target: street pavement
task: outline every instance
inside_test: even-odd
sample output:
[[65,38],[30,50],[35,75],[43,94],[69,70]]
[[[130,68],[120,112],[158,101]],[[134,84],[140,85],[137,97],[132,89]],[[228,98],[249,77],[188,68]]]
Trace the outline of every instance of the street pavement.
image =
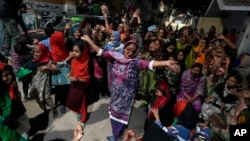
[[[48,113],[41,110],[35,100],[30,100],[25,102],[24,102],[31,125],[30,136],[31,141],[49,141],[53,140],[64,141],[71,141],[73,138],[73,129],[77,126],[77,122],[76,117],[74,113],[68,109],[65,114],[61,114],[58,107],[58,113],[59,113],[58,117],[54,118],[51,109]],[[88,107],[88,111],[90,115],[85,127],[84,131],[84,135],[81,141],[107,141],[106,137],[111,135],[112,132],[108,112],[108,108],[109,98],[100,98],[99,101],[92,104]],[[133,106],[133,110],[130,122],[127,129],[131,129],[135,130],[138,136],[142,134],[143,130],[144,120],[146,115],[145,108],[140,101],[136,101]]]

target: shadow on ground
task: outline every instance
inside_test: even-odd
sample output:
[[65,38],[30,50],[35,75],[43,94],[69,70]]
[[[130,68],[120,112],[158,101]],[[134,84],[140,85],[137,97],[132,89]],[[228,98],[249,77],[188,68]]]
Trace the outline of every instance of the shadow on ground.
[[43,138],[44,140],[45,141],[69,141],[73,140],[74,135],[74,131],[72,130],[62,130],[64,131],[60,130],[62,131],[53,131],[48,134],[50,134],[48,137],[48,135]]
[[88,121],[87,120],[87,125],[99,122],[103,120],[104,120],[109,117],[108,112],[108,108],[109,104],[108,104],[104,103],[106,104],[101,104],[96,110],[88,114],[90,115]]
[[49,111],[46,111],[42,113],[33,118],[28,119],[30,120],[30,122],[31,128],[29,132],[29,134],[32,138],[33,141],[40,141],[40,140],[42,141],[44,136],[46,135],[44,134],[35,134],[38,132],[44,130],[46,130],[47,126],[48,128],[49,120]]

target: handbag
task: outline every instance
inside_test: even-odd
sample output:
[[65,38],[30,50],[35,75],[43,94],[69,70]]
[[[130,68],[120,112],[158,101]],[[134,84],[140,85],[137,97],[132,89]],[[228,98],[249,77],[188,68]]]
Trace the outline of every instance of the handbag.
[[59,62],[56,64],[57,66],[60,70],[59,72],[54,72],[52,73],[51,82],[52,85],[64,85],[71,84],[71,82],[67,76],[67,75],[70,71],[70,65],[68,63],[64,62]]
[[25,65],[21,67],[20,67],[16,74],[16,78],[17,76],[18,80],[21,80],[25,77],[32,73],[32,70],[29,69],[25,67]]

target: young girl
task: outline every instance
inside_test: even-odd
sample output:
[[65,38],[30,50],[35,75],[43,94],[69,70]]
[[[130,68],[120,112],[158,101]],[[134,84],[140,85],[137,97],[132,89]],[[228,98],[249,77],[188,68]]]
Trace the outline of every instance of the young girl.
[[[29,42],[25,41],[22,41],[20,42],[14,46],[14,50],[12,54],[12,58],[14,62],[12,67],[15,74],[18,72],[19,68],[23,66],[27,61],[32,59],[32,55],[31,50],[33,50],[29,48],[25,45]],[[28,94],[29,84],[31,80],[30,75],[28,75],[21,79],[22,80],[17,81],[18,85],[20,85],[22,86],[20,91],[23,92],[23,98],[26,100],[30,99],[29,98]]]
[[144,128],[145,132],[147,128],[152,124],[153,124],[155,119],[154,116],[153,112],[151,110],[152,108],[156,108],[159,109],[159,113],[161,121],[164,126],[169,126],[172,124],[173,120],[173,107],[172,103],[170,103],[171,96],[170,91],[170,89],[167,83],[163,80],[158,80],[156,84],[154,93],[151,100],[150,104],[148,104],[148,108],[149,110],[145,123]]
[[44,45],[43,44],[39,44],[35,46],[33,50],[33,58],[32,62],[33,64],[37,64],[38,66],[35,72],[33,72],[33,76],[31,82],[30,94],[35,94],[37,101],[40,107],[44,110],[46,110],[46,105],[49,107],[53,107],[54,105],[54,103],[51,97],[50,98],[50,94],[49,75],[50,71],[59,71],[59,70],[55,64],[51,61],[51,55],[48,48]]
[[81,124],[83,128],[85,127],[85,123],[87,120],[87,107],[86,100],[88,85],[90,81],[89,64],[89,52],[88,48],[84,47],[84,46],[80,41],[73,46],[73,55],[74,57],[71,62],[71,71],[68,75],[69,78],[71,82],[71,85],[67,101],[67,106],[70,110],[74,111],[77,115],[77,119]]
[[15,80],[15,76],[11,66],[7,65],[3,63],[0,63],[0,139],[3,141],[10,141],[15,140],[24,141],[28,141],[28,134],[27,134],[30,128],[29,120],[26,114],[26,110],[19,96],[19,94],[16,81]]

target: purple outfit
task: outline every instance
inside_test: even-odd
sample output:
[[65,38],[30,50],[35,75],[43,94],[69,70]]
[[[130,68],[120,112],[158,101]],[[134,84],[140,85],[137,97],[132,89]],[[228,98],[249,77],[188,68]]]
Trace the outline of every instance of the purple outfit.
[[33,58],[32,54],[30,53],[28,53],[24,55],[18,55],[14,50],[12,53],[12,59],[13,59],[15,63],[13,65],[13,69],[14,73],[18,73],[17,72],[21,66],[25,64],[25,63]]
[[131,112],[134,96],[136,92],[138,81],[139,70],[142,69],[148,69],[149,67],[150,62],[148,61],[141,60],[137,58],[133,59],[127,59],[121,54],[117,52],[107,51],[103,51],[101,55],[105,58],[111,61],[113,61],[113,65],[112,70],[110,73],[112,79],[108,82],[111,87],[111,95],[109,109],[109,113],[110,115],[113,132],[113,134],[116,139],[122,134],[125,128],[125,127],[128,123]]
[[197,113],[200,113],[201,111],[201,107],[202,103],[201,102],[201,98],[204,94],[205,86],[205,78],[201,75],[197,77],[194,78],[191,73],[191,69],[187,69],[183,74],[181,78],[181,89],[179,93],[177,95],[177,101],[184,99],[185,99],[184,93],[185,93],[191,97],[194,97],[195,94],[199,94],[200,96],[195,99],[193,103],[192,103]]

